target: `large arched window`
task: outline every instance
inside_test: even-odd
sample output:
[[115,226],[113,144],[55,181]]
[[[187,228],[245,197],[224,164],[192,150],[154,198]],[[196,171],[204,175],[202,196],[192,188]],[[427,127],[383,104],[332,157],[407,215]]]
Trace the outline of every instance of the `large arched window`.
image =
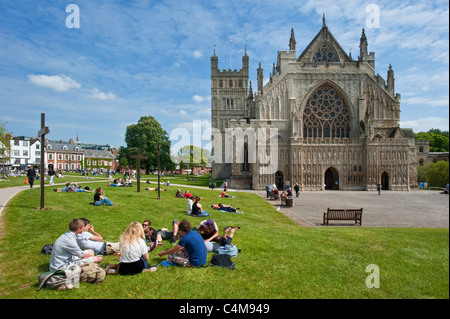
[[310,97],[305,107],[303,114],[303,138],[346,138],[350,137],[349,116],[348,108],[343,99],[335,89],[325,84],[318,88]]

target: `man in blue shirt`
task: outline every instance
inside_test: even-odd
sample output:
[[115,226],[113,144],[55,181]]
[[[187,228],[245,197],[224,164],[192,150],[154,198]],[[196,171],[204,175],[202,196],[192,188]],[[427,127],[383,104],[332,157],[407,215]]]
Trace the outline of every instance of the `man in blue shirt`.
[[206,264],[207,254],[206,247],[203,239],[200,234],[191,230],[191,225],[186,219],[180,222],[178,229],[178,232],[181,238],[177,245],[171,249],[164,251],[158,252],[159,256],[168,255],[167,261],[175,263],[182,266],[189,267],[200,267]]

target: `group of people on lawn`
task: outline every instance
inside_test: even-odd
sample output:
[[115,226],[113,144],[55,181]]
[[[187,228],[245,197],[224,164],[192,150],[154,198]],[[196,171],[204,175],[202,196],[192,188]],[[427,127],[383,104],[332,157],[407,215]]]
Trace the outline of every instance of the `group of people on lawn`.
[[69,230],[58,238],[54,243],[50,258],[50,271],[68,268],[74,264],[80,265],[86,263],[100,263],[105,255],[117,255],[120,259],[120,263],[105,266],[108,274],[132,275],[144,272],[152,272],[157,270],[157,265],[153,266],[149,265],[149,253],[159,246],[163,245],[162,240],[170,240],[174,247],[157,253],[161,257],[167,255],[167,262],[171,265],[178,265],[186,267],[201,267],[206,264],[207,252],[216,252],[220,246],[230,245],[235,232],[239,227],[226,226],[223,230],[223,236],[218,236],[219,227],[212,219],[202,221],[197,229],[192,227],[189,221],[185,220],[172,222],[172,231],[165,228],[156,230],[151,227],[151,221],[145,220],[142,224],[135,221],[130,223],[120,237],[120,241],[115,243],[104,241],[102,236],[98,233],[86,218],[74,218],[69,224]]

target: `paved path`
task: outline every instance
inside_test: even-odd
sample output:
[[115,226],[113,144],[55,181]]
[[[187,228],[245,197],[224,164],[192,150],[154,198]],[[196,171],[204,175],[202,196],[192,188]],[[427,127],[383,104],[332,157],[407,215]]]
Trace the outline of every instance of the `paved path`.
[[[402,227],[449,228],[449,195],[439,191],[416,191],[408,192],[394,191],[383,191],[379,197],[376,192],[362,191],[310,191],[301,193],[299,197],[294,199],[294,205],[291,209],[280,205],[280,201],[269,201],[275,206],[280,207],[280,211],[300,224],[307,226],[323,226],[323,212],[329,208],[363,208],[362,227]],[[344,221],[330,221],[330,225],[351,225],[355,223]],[[265,192],[259,192],[260,196],[265,197]]]
[[13,197],[18,193],[23,190],[30,188],[29,186],[15,186],[17,187],[0,188],[0,217],[1,215],[3,210],[6,206],[9,200]]

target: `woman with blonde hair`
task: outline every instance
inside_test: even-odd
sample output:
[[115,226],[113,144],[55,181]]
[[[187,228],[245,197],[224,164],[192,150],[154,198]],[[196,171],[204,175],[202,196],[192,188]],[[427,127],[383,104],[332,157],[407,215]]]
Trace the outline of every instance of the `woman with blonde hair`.
[[148,249],[146,244],[144,231],[140,222],[131,222],[130,224],[120,237],[119,249],[120,257],[120,263],[117,265],[110,265],[107,269],[107,273],[114,273],[113,269],[118,269],[118,274],[123,275],[133,275],[141,273],[146,267],[150,271],[157,270],[149,267],[147,261],[149,260]]

